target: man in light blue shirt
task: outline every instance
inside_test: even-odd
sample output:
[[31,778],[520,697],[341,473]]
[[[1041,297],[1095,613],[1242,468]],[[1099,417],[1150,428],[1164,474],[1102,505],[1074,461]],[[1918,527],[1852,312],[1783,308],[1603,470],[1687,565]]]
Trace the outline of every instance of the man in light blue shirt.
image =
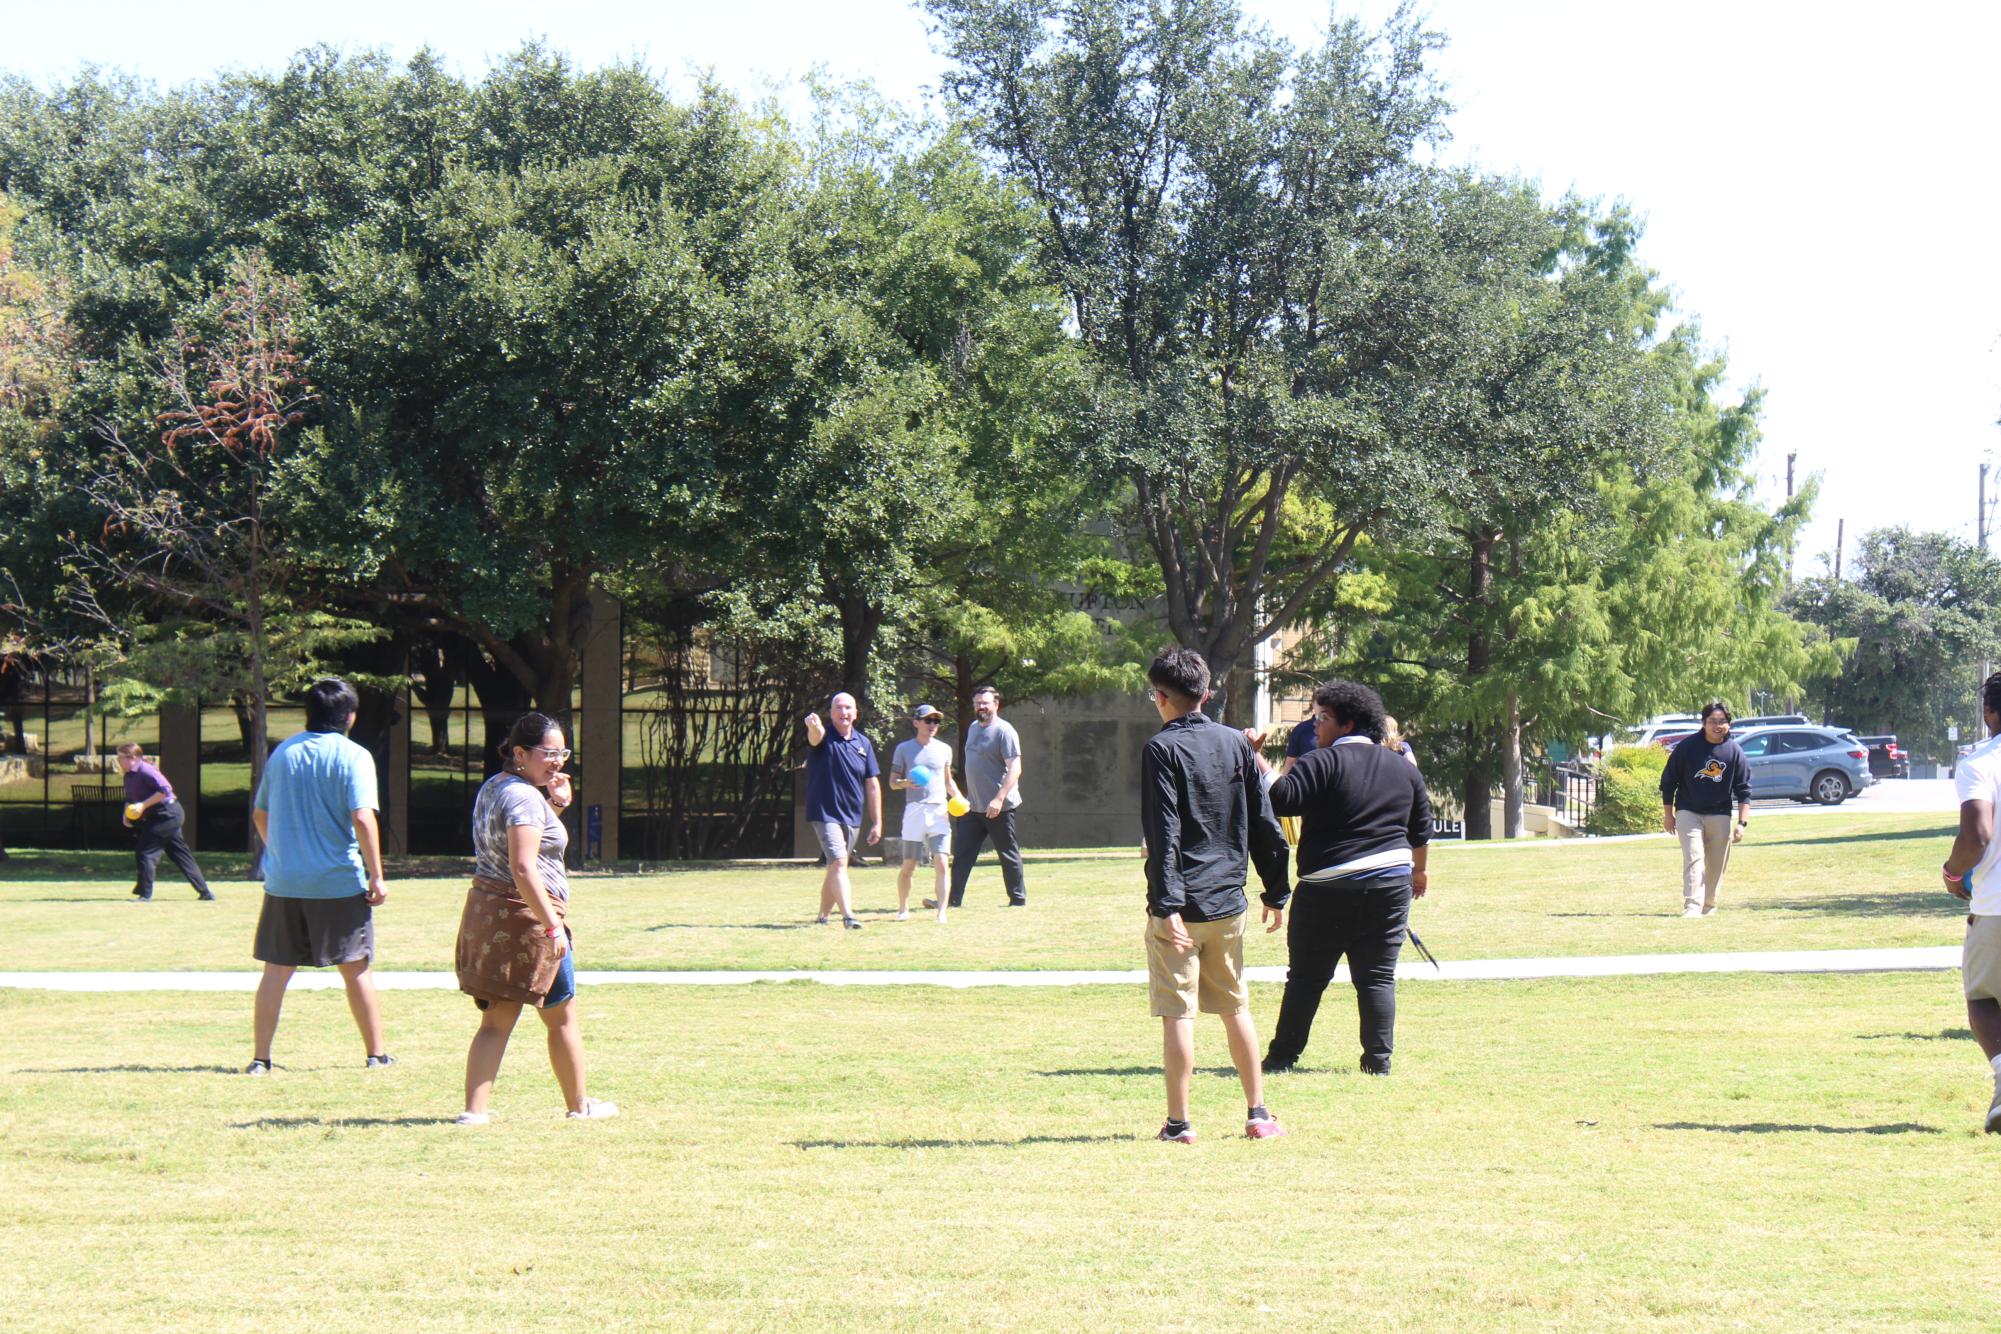
[[282,743],[269,757],[255,799],[253,819],[264,846],[265,896],[252,952],[265,966],[256,997],[254,1057],[245,1073],[262,1076],[271,1070],[271,1049],[286,989],[298,966],[337,967],[343,979],[351,1012],[363,1039],[368,1069],[394,1063],[385,1050],[378,998],[370,973],[374,944],[372,909],[386,899],[376,813],[378,806],[375,766],[370,753],[347,737],[360,701],[349,683],[331,678],[318,681],[305,695],[306,730]]

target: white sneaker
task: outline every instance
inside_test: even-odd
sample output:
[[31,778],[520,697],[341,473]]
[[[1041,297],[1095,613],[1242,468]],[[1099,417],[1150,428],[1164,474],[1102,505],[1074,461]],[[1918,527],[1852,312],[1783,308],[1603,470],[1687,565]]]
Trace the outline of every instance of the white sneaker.
[[605,1119],[615,1117],[620,1113],[615,1103],[587,1098],[584,1108],[578,1111],[570,1111],[566,1113],[567,1119]]
[[1718,909],[1716,903],[1709,903],[1702,906],[1700,915],[1704,917],[1710,916]]
[[1703,916],[1703,910],[1698,904],[1687,904],[1681,916],[1685,919],[1698,918]]
[[490,1124],[493,1119],[493,1113],[489,1111],[463,1111],[458,1115],[455,1124],[459,1126],[482,1126]]
[[2001,1134],[2001,1077],[1997,1077],[1994,1096],[1987,1114],[1984,1127],[1986,1134]]
[[909,920],[909,914],[907,910],[901,910],[896,913],[893,920],[901,922]]

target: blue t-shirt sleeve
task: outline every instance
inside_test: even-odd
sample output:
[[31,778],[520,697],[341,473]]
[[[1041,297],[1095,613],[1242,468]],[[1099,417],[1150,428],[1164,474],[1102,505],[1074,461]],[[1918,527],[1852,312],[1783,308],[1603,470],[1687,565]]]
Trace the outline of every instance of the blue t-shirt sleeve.
[[880,777],[880,771],[873,744],[863,735],[864,766],[861,776],[864,779]]
[[349,751],[348,792],[348,807],[350,811],[366,809],[372,811],[379,810],[376,775],[373,757],[362,747],[356,745]]

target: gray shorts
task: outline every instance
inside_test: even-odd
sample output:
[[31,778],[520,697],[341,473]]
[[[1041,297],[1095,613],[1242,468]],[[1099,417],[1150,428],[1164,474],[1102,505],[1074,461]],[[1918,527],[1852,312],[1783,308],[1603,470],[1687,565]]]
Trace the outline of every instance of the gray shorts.
[[861,830],[859,825],[846,825],[833,821],[812,821],[810,824],[822,851],[829,862],[846,861],[858,844]]
[[253,955],[260,962],[288,967],[325,967],[347,962],[372,959],[374,946],[372,910],[363,893],[335,899],[292,898],[265,894],[255,936]]

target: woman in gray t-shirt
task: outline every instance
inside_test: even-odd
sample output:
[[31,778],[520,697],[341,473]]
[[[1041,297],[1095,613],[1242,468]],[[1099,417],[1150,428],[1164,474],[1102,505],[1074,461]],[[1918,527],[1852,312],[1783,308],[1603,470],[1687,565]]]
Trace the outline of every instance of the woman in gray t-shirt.
[[[537,1012],[549,1031],[551,1063],[572,1119],[593,1119],[617,1115],[616,1105],[586,1097],[583,1046],[574,1004],[574,963],[567,917],[569,891],[564,861],[568,838],[559,814],[572,800],[570,780],[561,770],[570,755],[560,726],[545,714],[530,713],[515,723],[501,749],[504,770],[484,783],[475,800],[472,824],[476,880],[513,887],[510,898],[527,907],[561,958],[558,975]],[[480,999],[481,1021],[468,1053],[462,1125],[483,1125],[492,1119],[487,1105],[510,1037],[523,1005],[520,1001]]]

